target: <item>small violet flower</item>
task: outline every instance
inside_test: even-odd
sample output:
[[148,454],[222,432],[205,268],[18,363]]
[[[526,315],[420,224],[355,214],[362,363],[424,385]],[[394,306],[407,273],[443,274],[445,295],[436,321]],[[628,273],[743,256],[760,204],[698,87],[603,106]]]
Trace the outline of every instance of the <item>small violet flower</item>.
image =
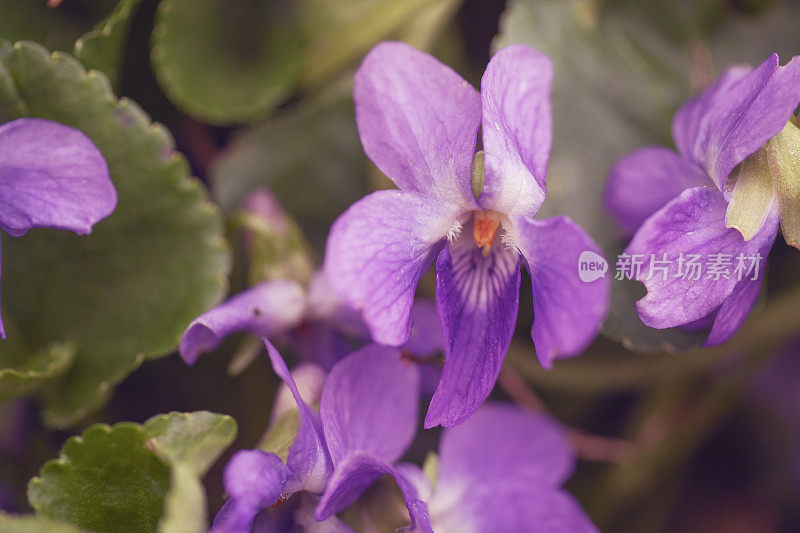
[[[730,68],[713,84],[678,110],[673,120],[672,133],[677,152],[661,147],[642,148],[622,159],[611,169],[604,203],[627,234],[634,236],[625,252],[631,257],[638,255],[642,260],[638,277],[647,287],[647,295],[636,303],[640,318],[647,325],[654,328],[687,327],[711,327],[705,346],[717,345],[729,339],[743,323],[758,297],[769,251],[776,237],[781,209],[779,198],[772,190],[756,194],[755,182],[767,171],[763,146],[785,128],[800,100],[800,58],[796,57],[785,66],[779,66],[778,56],[774,54],[756,68],[738,66]],[[709,271],[689,273],[686,262],[693,256],[704,265],[725,260],[729,270],[718,275]],[[736,275],[740,260],[745,262],[743,276]]]
[[[359,315],[342,302],[331,290],[324,271],[317,271],[307,289],[293,280],[278,280],[262,282],[234,296],[193,320],[185,331],[179,346],[179,353],[187,364],[193,365],[201,353],[216,349],[225,337],[234,333],[244,331],[260,337],[274,337],[284,345],[294,348],[302,359],[328,369],[352,350],[353,344],[362,345],[369,340],[369,335]],[[420,300],[414,304],[412,314],[421,325],[404,346],[409,353],[424,358],[441,351],[443,342],[432,301]]]
[[216,349],[225,337],[236,332],[246,331],[260,337],[288,335],[299,342],[312,341],[320,345],[318,349],[303,350],[304,354],[313,353],[316,361],[331,363],[347,352],[344,336],[339,334],[340,330],[347,331],[359,327],[358,316],[351,316],[346,308],[331,300],[324,274],[317,273],[307,289],[294,280],[276,280],[262,282],[230,298],[218,306],[204,313],[192,321],[184,333],[179,348],[179,353],[187,364],[194,364],[201,353]]
[[[607,278],[584,283],[578,277],[578,259],[583,251],[601,252],[595,243],[574,221],[562,216],[540,221],[533,218],[545,198],[545,171],[551,143],[551,112],[549,96],[553,68],[546,56],[526,46],[508,46],[494,55],[483,76],[480,94],[455,72],[432,57],[401,43],[381,43],[367,55],[355,76],[354,97],[358,130],[366,153],[382,172],[391,178],[399,189],[374,192],[353,205],[334,223],[327,244],[325,267],[334,290],[362,314],[376,343],[398,346],[410,335],[412,302],[419,279],[436,260],[436,300],[445,342],[445,361],[441,379],[426,416],[425,427],[457,425],[474,412],[491,392],[512,337],[518,312],[521,259],[532,276],[534,317],[532,336],[540,362],[549,369],[556,358],[578,355],[594,339],[607,312],[609,284]],[[483,152],[475,153],[478,128],[482,127]]]
[[[23,118],[3,124],[0,128],[0,228],[13,237],[20,237],[30,229],[46,227],[73,231],[79,234],[90,234],[93,225],[110,214],[116,206],[117,198],[115,189],[110,179],[106,162],[97,147],[80,131],[50,120]],[[5,338],[5,329],[0,319],[0,337]]]
[[440,438],[438,467],[434,481],[430,479],[414,464],[404,464],[399,467],[415,487],[420,498],[427,503],[432,530],[438,533],[483,532],[519,532],[528,531],[581,533],[598,531],[576,500],[560,488],[574,470],[575,457],[566,433],[556,421],[542,414],[533,414],[505,404],[490,402],[481,407],[472,417],[459,426],[445,430]]
[[[441,533],[471,531],[513,532],[534,530],[588,532],[597,530],[576,501],[559,488],[572,472],[576,460],[564,431],[554,420],[501,404],[487,404],[463,424],[442,434],[437,478],[432,482],[415,464],[395,462],[406,452],[416,433],[420,383],[419,366],[403,362],[397,349],[373,345],[358,350],[335,365],[321,387],[319,413],[308,405],[316,400],[313,389],[295,383],[295,379],[319,384],[318,376],[299,367],[290,375],[276,350],[266,342],[273,367],[292,393],[300,416],[299,428],[285,463],[275,454],[252,449],[237,452],[227,466],[223,478],[230,498],[216,516],[214,532],[221,533],[272,531],[276,523],[296,523],[302,517],[308,521],[312,504],[320,531],[352,531],[334,515],[350,506],[381,476],[387,474],[397,480],[412,522],[408,530]],[[286,499],[301,489],[308,493],[292,506]],[[306,398],[301,397],[300,388],[306,388]]]
[[335,530],[350,531],[332,515],[350,505],[381,474],[396,476],[406,497],[412,517],[424,516],[424,503],[419,501],[414,488],[393,466],[410,444],[415,432],[419,407],[420,376],[417,365],[403,362],[398,349],[374,345],[367,346],[353,353],[335,365],[325,380],[319,398],[319,412],[308,404],[316,396],[306,387],[308,402],[302,396],[294,377],[306,373],[304,381],[318,384],[313,372],[301,371],[310,367],[299,366],[292,375],[274,346],[265,340],[273,369],[289,389],[296,404],[299,421],[296,437],[289,448],[285,463],[274,453],[257,450],[243,450],[236,453],[226,467],[224,474],[225,487],[230,497],[215,519],[213,531],[220,533],[249,532],[258,513],[300,491],[323,496],[305,501],[317,501],[316,519],[328,523]]

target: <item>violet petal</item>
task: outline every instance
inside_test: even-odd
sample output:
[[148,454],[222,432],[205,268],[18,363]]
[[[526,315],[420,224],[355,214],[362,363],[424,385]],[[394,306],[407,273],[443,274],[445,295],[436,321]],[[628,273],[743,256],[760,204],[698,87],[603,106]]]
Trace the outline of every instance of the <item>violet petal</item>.
[[105,160],[100,152],[88,137],[78,130],[50,120],[23,118],[0,125],[0,227],[12,236],[21,236],[31,228],[49,227],[73,231],[80,234],[90,234],[93,225],[110,214],[116,206],[117,196]]
[[418,280],[430,266],[459,212],[459,208],[449,203],[415,194],[392,190],[374,192],[354,204],[333,223],[327,243],[325,269],[329,281],[340,297],[362,314],[375,341],[383,344],[399,346],[408,340],[411,328],[410,314]]
[[426,429],[440,424],[449,427],[460,423],[477,410],[493,389],[513,334],[518,310],[520,278],[520,262],[518,254],[496,245],[485,258],[468,235],[445,247],[439,255],[436,268],[437,278],[436,299],[445,340],[445,361],[441,379],[431,401],[425,420]]
[[358,129],[365,152],[381,171],[394,181],[401,190],[430,196],[468,208],[476,207],[470,184],[470,172],[481,116],[480,100],[477,91],[454,71],[431,56],[404,43],[384,42],[374,47],[365,58],[355,75],[354,96]]
[[544,200],[546,187],[545,176],[552,138],[552,120],[550,94],[553,71],[548,57],[526,45],[512,45],[499,50],[491,59],[482,78],[481,88],[482,110],[482,137],[484,152],[484,182],[479,202],[482,207],[509,215],[535,215]]
[[610,275],[597,271],[598,277],[582,281],[579,271],[579,263],[587,261],[599,265],[605,262],[600,248],[579,225],[567,217],[559,216],[541,221],[526,217],[515,217],[512,221],[514,226],[512,239],[522,253],[532,278],[534,318],[531,334],[539,361],[546,368],[550,368],[555,359],[580,355],[596,337],[608,312],[610,288]]

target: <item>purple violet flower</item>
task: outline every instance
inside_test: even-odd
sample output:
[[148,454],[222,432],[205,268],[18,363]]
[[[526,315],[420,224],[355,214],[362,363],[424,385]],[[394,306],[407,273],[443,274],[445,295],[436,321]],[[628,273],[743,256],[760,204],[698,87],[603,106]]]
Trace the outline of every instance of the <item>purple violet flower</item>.
[[[518,312],[521,257],[532,275],[534,316],[532,336],[539,360],[548,369],[556,358],[579,355],[596,336],[607,312],[609,284],[607,278],[584,283],[578,277],[578,260],[583,251],[601,252],[592,239],[574,221],[562,216],[540,221],[533,218],[545,198],[545,171],[551,143],[551,113],[549,97],[552,70],[549,58],[527,46],[508,46],[494,55],[483,76],[480,94],[455,72],[432,57],[400,42],[380,43],[367,55],[355,76],[354,96],[358,128],[365,153],[400,189],[375,192],[355,203],[334,224],[327,243],[326,269],[334,289],[362,315],[376,343],[398,346],[410,335],[412,302],[419,279],[436,260],[438,312],[445,338],[446,357],[442,376],[425,419],[425,427],[457,425],[474,412],[491,392],[513,333]],[[482,126],[483,152],[475,153],[478,126]]]
[[184,333],[179,346],[180,355],[188,365],[193,365],[202,353],[215,350],[228,335],[241,331],[247,331],[257,336],[268,337],[288,330],[299,325],[309,311],[306,292],[300,284],[291,280],[278,280],[262,282],[230,298],[216,307],[204,313],[192,321]]
[[[672,132],[677,152],[661,147],[643,148],[623,158],[611,169],[604,200],[607,207],[628,235],[636,233],[625,251],[630,258],[638,254],[642,259],[639,278],[646,285],[647,295],[637,302],[638,315],[646,325],[656,328],[711,326],[705,347],[727,342],[744,322],[759,294],[768,253],[776,237],[779,221],[778,206],[774,196],[765,205],[763,216],[747,235],[725,223],[737,182],[743,182],[742,171],[748,172],[746,161],[784,128],[800,101],[800,58],[795,58],[782,68],[775,53],[755,69],[739,66],[730,68],[713,84],[678,110],[673,120]],[[732,275],[688,275],[685,262],[691,255],[711,262],[715,258],[728,260],[733,270],[741,257],[755,271],[741,280]],[[648,275],[657,260],[663,261],[656,275]]]
[[[307,290],[293,280],[278,280],[262,282],[234,296],[193,320],[185,331],[179,346],[179,353],[188,365],[194,364],[202,352],[215,350],[226,336],[243,330],[259,337],[273,337],[285,344],[296,348],[303,360],[315,363],[327,369],[353,350],[352,343],[361,344],[368,342],[368,333],[359,315],[332,292],[324,271],[317,271]],[[442,351],[443,341],[433,304],[425,300],[417,300],[411,313],[420,324],[403,348],[415,356],[426,357]]]
[[392,465],[405,451],[415,435],[419,408],[419,371],[417,366],[403,361],[398,349],[371,344],[353,353],[335,365],[325,380],[321,393],[318,412],[303,398],[293,376],[272,344],[265,340],[272,367],[291,392],[298,410],[299,426],[285,463],[276,454],[255,450],[243,450],[236,453],[226,467],[224,475],[225,488],[230,497],[214,520],[214,532],[249,532],[255,516],[263,510],[301,490],[313,494],[321,494],[326,507],[317,509],[317,520],[325,521],[337,530],[348,529],[331,515],[351,505],[369,485],[382,474],[394,475],[403,490],[413,520],[426,515],[413,487]]
[[456,533],[466,531],[507,533],[526,531],[557,532],[592,532],[597,530],[576,500],[560,488],[574,470],[575,457],[566,433],[556,421],[545,415],[526,412],[510,405],[489,402],[481,407],[472,417],[459,426],[445,430],[440,441],[438,466],[435,480],[429,479],[416,465],[404,464],[400,469],[412,482],[421,498],[428,505],[431,528],[438,533]]
[[[0,128],[0,228],[13,237],[20,237],[30,229],[46,227],[74,231],[79,234],[90,234],[93,225],[110,214],[116,206],[117,198],[104,158],[93,142],[80,131],[50,120],[23,118],[3,124]],[[5,338],[5,329],[0,319],[0,337]]]
[[[567,436],[557,422],[543,415],[528,413],[507,405],[487,404],[465,423],[442,434],[437,480],[433,483],[415,464],[396,462],[410,446],[416,432],[420,383],[419,368],[402,360],[398,349],[373,345],[358,350],[335,365],[318,394],[319,373],[300,366],[290,374],[277,351],[267,340],[267,346],[273,367],[293,395],[300,417],[299,430],[284,464],[276,454],[257,450],[237,451],[224,472],[225,487],[230,497],[215,519],[215,533],[246,533],[261,531],[257,525],[286,521],[280,505],[263,515],[262,510],[284,501],[301,489],[311,494],[288,512],[303,514],[315,503],[314,517],[329,531],[351,531],[334,514],[350,506],[381,476],[387,474],[396,479],[405,500],[411,522],[410,531],[432,532],[483,531],[513,532],[526,530],[587,532],[596,530],[576,500],[559,488],[574,470],[575,458]],[[308,405],[319,396],[319,413]],[[295,378],[311,385],[305,388]],[[301,397],[300,388],[308,393]]]

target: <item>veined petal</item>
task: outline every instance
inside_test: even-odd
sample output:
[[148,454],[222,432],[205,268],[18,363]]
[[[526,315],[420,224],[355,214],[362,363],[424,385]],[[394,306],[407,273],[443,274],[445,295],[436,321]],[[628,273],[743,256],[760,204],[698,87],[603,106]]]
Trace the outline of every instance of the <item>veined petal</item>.
[[80,234],[90,234],[93,225],[110,214],[116,206],[117,196],[104,159],[97,147],[80,131],[50,120],[23,118],[0,125],[0,227],[12,236],[21,236],[31,228],[50,227],[73,231]]
[[[596,337],[608,312],[610,288],[610,279],[606,273],[595,270],[598,276],[582,281],[579,271],[582,262],[594,263],[598,268],[605,263],[601,250],[591,237],[576,223],[567,217],[560,216],[541,221],[522,216],[512,219],[513,229],[512,240],[522,253],[532,278],[534,318],[531,334],[539,361],[546,368],[551,368],[555,359],[579,355]],[[584,252],[588,252],[589,259],[585,259]]]
[[536,533],[594,533],[599,531],[594,525],[576,500],[568,493],[546,486],[515,483],[475,483],[454,503],[441,511],[438,506],[439,501],[436,496],[430,503],[430,511],[437,533],[480,533],[489,531],[500,533],[516,533],[522,531]]
[[325,438],[334,466],[351,453],[366,452],[380,460],[392,463],[402,455],[410,444],[416,432],[419,403],[419,372],[416,366],[400,360],[400,350],[378,345],[370,345],[354,352],[333,367],[324,385],[320,405],[320,412]]
[[[738,230],[725,227],[726,201],[718,190],[708,187],[700,187],[687,190],[647,220],[636,234],[626,250],[630,256],[638,255],[641,262],[640,278],[649,293],[636,304],[640,317],[646,325],[659,329],[685,325],[703,318],[717,309],[732,293],[737,284],[736,276],[732,275],[738,255],[754,256],[769,248],[774,240],[778,224],[777,215],[771,215],[753,239],[745,242]],[[688,260],[694,256],[700,267],[696,269],[688,268]],[[728,277],[712,273],[723,270],[727,262]],[[657,259],[661,264],[651,269]],[[708,266],[714,262],[718,267]]]
[[625,236],[630,237],[647,218],[688,188],[710,184],[709,179],[705,173],[698,165],[668,149],[660,147],[648,147],[636,151],[619,160],[610,170],[607,184],[604,193],[604,202],[605,206],[621,227]]
[[780,66],[777,54],[773,54],[759,66],[744,74],[741,67],[736,67],[698,97],[688,103],[676,114],[673,132],[680,150],[705,168],[719,189],[723,190],[726,180],[734,168],[757,150],[771,138],[778,134],[792,115],[800,102],[800,57],[795,57],[786,66]]
[[710,135],[709,131],[714,124],[712,119],[716,116],[715,110],[723,105],[724,96],[731,86],[749,73],[753,68],[748,65],[735,65],[730,67],[711,84],[699,94],[688,100],[677,110],[673,118],[672,127],[672,137],[678,152],[704,168],[705,155]]
[[333,225],[327,242],[325,268],[328,279],[336,292],[355,309],[361,313],[375,341],[387,345],[399,346],[409,338],[411,327],[410,315],[415,291],[419,278],[429,268],[445,237],[456,221],[461,209],[453,204],[414,194],[391,190],[375,192],[358,201],[340,216]]
[[382,475],[387,474],[395,478],[406,502],[411,521],[411,530],[427,533],[433,533],[426,503],[420,499],[414,486],[407,480],[403,474],[392,465],[371,454],[363,452],[359,452],[348,455],[338,464],[318,505],[315,514],[317,520],[323,520],[353,504],[364,491]]
[[481,207],[509,215],[535,215],[544,200],[546,188],[545,176],[552,138],[552,117],[550,99],[552,76],[552,66],[548,57],[526,45],[513,45],[501,49],[490,60],[481,82],[482,115],[482,137],[484,152],[484,185],[479,200]]
[[776,227],[778,223],[777,214],[773,211],[767,221],[772,227],[772,237],[765,240],[758,254],[761,258],[756,274],[738,282],[734,289],[722,304],[717,312],[708,337],[703,346],[708,347],[719,345],[729,340],[743,324],[756,302],[758,298],[765,274],[767,257],[777,235]]
[[739,282],[731,293],[722,304],[716,314],[708,337],[704,343],[703,347],[712,347],[728,341],[744,323],[758,297],[762,283],[762,279],[756,280],[744,280]]
[[288,329],[296,325],[302,317],[305,309],[305,297],[303,289],[296,282],[286,280],[263,282],[236,295],[193,320],[183,335],[178,351],[187,364],[194,364],[201,353],[216,349],[225,337],[238,331],[247,331],[257,336],[270,336]]
[[470,172],[481,116],[480,100],[477,91],[454,71],[431,56],[401,42],[383,42],[374,47],[364,60],[355,75],[354,94],[357,126],[365,152],[381,171],[394,181],[401,190],[427,195],[468,208],[476,207],[470,184]]
[[519,301],[520,263],[518,254],[497,244],[485,258],[480,249],[476,247],[470,238],[472,231],[465,231],[466,235],[442,250],[437,261],[436,272],[437,283],[436,298],[445,341],[445,361],[441,379],[431,401],[425,420],[426,429],[438,425],[449,427],[459,424],[476,411],[488,396],[493,388],[512,337],[516,321]]
[[575,458],[572,446],[565,431],[556,421],[545,415],[531,413],[507,404],[487,402],[471,417],[462,424],[444,431],[440,441],[438,478],[436,484],[437,490],[454,491],[472,486],[493,483],[517,483],[522,484],[560,486],[571,474],[575,465]]
[[212,531],[216,533],[232,533],[249,532],[255,516],[264,509],[274,504],[284,491],[287,484],[295,476],[276,454],[257,450],[240,450],[234,454],[226,466],[223,475],[225,489],[230,497],[215,519]]
[[286,464],[299,479],[300,487],[310,492],[322,493],[332,470],[331,460],[323,438],[318,416],[309,407],[301,396],[293,377],[277,349],[265,338],[264,340],[273,370],[290,390],[298,408],[299,422],[297,434],[293,443],[289,449]]

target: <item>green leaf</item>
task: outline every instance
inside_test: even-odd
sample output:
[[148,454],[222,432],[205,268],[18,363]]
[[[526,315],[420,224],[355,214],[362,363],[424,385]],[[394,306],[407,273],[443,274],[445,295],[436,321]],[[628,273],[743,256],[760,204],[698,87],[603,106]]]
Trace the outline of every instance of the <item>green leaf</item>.
[[159,533],[203,533],[207,530],[206,515],[206,498],[200,479],[217,459],[221,453],[235,438],[237,426],[235,420],[227,416],[202,411],[191,413],[171,413],[167,415],[159,415],[148,420],[144,426],[145,431],[152,436],[146,443],[160,457],[172,465],[171,481],[172,485],[165,501],[165,513],[159,524]]
[[301,66],[302,43],[304,39],[291,6],[284,3],[252,0],[238,2],[234,9],[227,0],[163,0],[159,6],[152,38],[152,62],[160,84],[171,100],[188,113],[211,123],[228,124],[256,119],[290,93]]
[[436,0],[361,0],[349,3],[345,10],[340,3],[334,3],[324,0],[304,0],[301,4],[304,10],[304,21],[312,37],[312,42],[306,54],[301,83],[306,88],[319,88],[336,73],[351,65],[378,42],[395,35],[413,40],[421,38],[416,44],[427,44],[429,32],[422,28],[427,21],[435,28],[440,27],[441,19],[452,15],[459,2]]
[[237,3],[236,10],[226,0],[163,0],[160,4],[152,37],[152,62],[160,84],[171,100],[188,113],[202,120],[218,124],[230,124],[257,120],[299,88],[308,91],[322,88],[341,71],[352,66],[377,42],[392,37],[404,39],[420,46],[428,46],[440,35],[443,24],[453,16],[461,0],[357,0],[344,3],[334,3],[323,0],[306,0],[290,4],[265,0],[249,0]]
[[0,355],[0,399],[12,398],[26,394],[36,389],[45,383],[61,376],[66,372],[73,361],[75,353],[75,346],[68,344],[60,344],[56,343],[26,357],[20,361],[7,360],[11,354],[8,350]]
[[354,201],[367,193],[366,160],[357,135],[352,100],[338,96],[331,101],[327,100],[284,113],[236,137],[222,156],[216,160],[210,171],[211,186],[215,198],[226,212],[236,211],[253,188],[264,186],[273,192],[291,217],[296,220],[316,249],[322,249],[329,228],[334,219]]
[[457,13],[464,0],[430,0],[416,12],[413,19],[403,24],[396,35],[392,34],[391,38],[405,42],[421,50],[431,50],[445,32],[447,25]]
[[69,439],[62,449],[59,458],[48,462],[42,468],[39,476],[32,479],[28,488],[28,499],[38,515],[101,532],[154,531],[158,527],[161,532],[201,532],[206,530],[205,498],[199,479],[235,437],[236,424],[230,417],[205,412],[160,414],[141,425],[125,422],[110,427],[102,424],[91,426],[81,436]]
[[3,240],[3,314],[10,324],[9,342],[0,344],[0,353],[13,352],[15,345],[28,348],[17,361],[57,342],[72,342],[76,349],[74,363],[65,376],[44,391],[45,421],[60,428],[74,423],[104,402],[113,386],[147,359],[170,354],[190,320],[219,301],[224,294],[229,260],[218,211],[207,200],[204,189],[191,177],[184,157],[174,151],[173,139],[163,127],[152,123],[133,101],[115,99],[105,76],[95,71],[87,73],[77,61],[63,53],[52,54],[30,42],[0,48],[0,115],[8,119],[20,114],[55,120],[84,131],[105,156],[120,200],[114,214],[96,225],[91,236],[78,236],[68,232],[46,229],[34,230],[22,238]]
[[119,82],[119,69],[122,58],[123,49],[128,33],[132,17],[141,0],[121,0],[109,17],[102,22],[94,29],[76,41],[74,48],[74,55],[86,68],[98,70],[106,74],[113,85],[117,86]]
[[42,516],[28,515],[11,515],[0,511],[0,530],[4,533],[86,533],[86,530],[74,526],[70,524],[54,521]]
[[101,425],[90,426],[80,437],[70,438],[62,449],[59,459],[50,461],[43,466],[39,476],[31,480],[28,490],[29,501],[37,513],[56,520],[65,521],[82,527],[99,531],[137,532],[155,530],[162,513],[164,499],[170,486],[170,467],[146,446],[148,436],[141,426],[131,423],[120,423],[112,427]]
[[236,433],[236,421],[232,418],[205,411],[190,413],[171,413],[154,417],[145,422],[144,429],[147,434],[152,435],[147,445],[160,457],[169,464],[185,463],[191,466],[193,472],[198,476],[203,476],[210,467],[217,459],[221,451],[230,444]]

